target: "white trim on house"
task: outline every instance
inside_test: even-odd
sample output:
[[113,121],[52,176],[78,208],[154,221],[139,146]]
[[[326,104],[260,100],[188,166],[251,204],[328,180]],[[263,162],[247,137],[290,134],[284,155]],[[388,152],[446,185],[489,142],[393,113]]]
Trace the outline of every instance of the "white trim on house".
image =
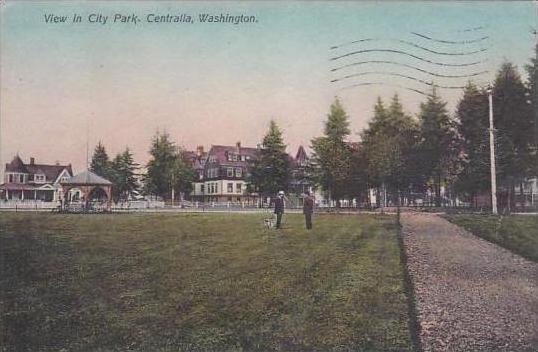
[[72,176],[67,169],[68,168],[64,168],[53,183],[54,184],[59,184],[62,179],[62,177],[66,177],[67,178],[72,177]]

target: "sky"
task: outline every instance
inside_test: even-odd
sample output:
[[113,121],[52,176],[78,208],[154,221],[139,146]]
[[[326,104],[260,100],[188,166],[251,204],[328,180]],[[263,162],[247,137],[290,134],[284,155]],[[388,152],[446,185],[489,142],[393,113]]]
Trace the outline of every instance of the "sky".
[[[0,0],[0,159],[2,165],[18,154],[27,162],[31,156],[41,163],[71,163],[77,173],[86,169],[87,145],[91,151],[100,140],[111,157],[129,147],[138,163],[146,164],[152,136],[157,132],[167,132],[175,143],[191,150],[202,144],[206,150],[213,144],[257,146],[273,118],[283,130],[288,152],[295,153],[300,144],[308,148],[311,138],[321,135],[330,105],[338,96],[349,116],[352,132],[348,139],[356,141],[372,116],[377,96],[387,101],[397,92],[408,114],[415,114],[426,97],[407,88],[430,92],[432,85],[458,87],[465,84],[471,73],[476,84],[487,85],[503,61],[514,62],[525,79],[523,68],[533,54],[534,36],[530,33],[531,27],[538,27],[535,2],[525,2],[260,2],[176,2],[150,1],[20,2]],[[198,16],[205,13],[256,16],[253,23],[199,23]],[[147,23],[148,14],[191,15],[193,23]],[[462,90],[440,88],[438,92],[448,104],[449,111],[453,112]],[[112,23],[115,14],[139,16],[139,23]],[[46,23],[45,15],[68,16],[67,23]],[[108,23],[88,23],[90,14],[108,16]],[[71,22],[75,13],[82,17],[80,24]],[[330,70],[351,64],[334,72]],[[336,82],[330,81],[351,76]]]

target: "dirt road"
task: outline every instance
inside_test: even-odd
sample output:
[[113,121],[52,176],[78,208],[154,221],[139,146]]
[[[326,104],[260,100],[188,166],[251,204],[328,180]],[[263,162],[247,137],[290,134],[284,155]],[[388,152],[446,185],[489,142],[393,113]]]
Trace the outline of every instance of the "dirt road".
[[421,213],[403,213],[402,218],[404,247],[408,257],[408,268],[414,288],[423,351],[538,351],[538,265],[473,235],[437,215]]

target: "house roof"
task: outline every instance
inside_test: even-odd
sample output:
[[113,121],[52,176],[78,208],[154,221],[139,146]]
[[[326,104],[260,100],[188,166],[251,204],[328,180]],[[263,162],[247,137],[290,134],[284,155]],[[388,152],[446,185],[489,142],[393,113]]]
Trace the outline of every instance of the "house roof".
[[22,160],[17,154],[12,160],[10,163],[6,163],[5,171],[8,172],[13,172],[28,173],[28,171],[25,166],[25,165]]
[[305,150],[303,146],[301,144],[301,147],[300,145],[296,154],[295,159],[297,159],[297,160],[303,157],[306,158],[307,158],[307,155]]
[[14,172],[32,174],[44,174],[47,182],[54,182],[65,168],[71,176],[73,174],[71,165],[64,165],[34,164],[25,164],[18,155],[13,158],[11,162],[6,164],[5,171],[8,172]]
[[228,153],[235,153],[241,155],[248,156],[251,160],[257,158],[258,149],[256,148],[232,146],[213,145],[209,152],[209,156],[214,155],[217,163],[222,165],[233,166],[245,166],[249,161],[229,161],[227,157]]
[[62,165],[56,165],[34,164],[27,164],[26,167],[29,173],[34,174],[44,174],[46,178],[46,181],[53,182],[57,179],[61,172],[66,168],[71,177],[73,174],[71,165],[64,166]]
[[112,185],[112,182],[104,178],[89,171],[85,171],[78,174],[60,183],[63,185]]

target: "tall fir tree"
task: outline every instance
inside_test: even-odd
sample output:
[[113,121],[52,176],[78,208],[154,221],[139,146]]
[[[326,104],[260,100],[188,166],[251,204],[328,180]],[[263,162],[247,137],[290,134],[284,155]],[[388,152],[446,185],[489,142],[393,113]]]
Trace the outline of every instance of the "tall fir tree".
[[350,176],[351,146],[344,140],[350,133],[348,117],[339,100],[335,99],[330,108],[330,112],[325,123],[325,135],[321,137],[315,138],[311,141],[313,150],[312,161],[312,166],[313,176],[316,181],[327,194],[329,198],[336,201],[338,207],[340,204],[340,200],[351,195],[349,193]]
[[167,133],[158,133],[153,137],[150,152],[151,158],[147,165],[147,172],[144,180],[145,184],[144,189],[146,193],[157,195],[165,199],[174,199],[178,197],[183,193],[188,193],[191,189],[195,177],[195,173],[191,165],[186,158],[184,150],[175,146]]
[[471,201],[475,200],[478,193],[490,190],[490,162],[489,139],[489,105],[487,92],[479,88],[473,83],[469,82],[464,89],[463,95],[458,104],[456,109],[457,127],[462,155],[460,162],[460,171],[456,183],[457,191],[463,195]]
[[147,165],[147,171],[144,182],[146,193],[157,195],[165,199],[171,198],[172,182],[172,178],[175,161],[175,146],[173,142],[171,142],[167,133],[158,133],[153,137],[150,152],[151,158]]
[[90,167],[90,171],[100,176],[108,179],[111,175],[110,161],[104,145],[100,140],[98,144],[95,148],[93,153],[91,162]]
[[515,66],[511,63],[505,62],[501,67],[497,74],[493,90],[493,108],[496,137],[497,171],[499,184],[502,188],[499,199],[500,207],[509,211],[515,207],[515,187],[527,177],[532,175],[532,167],[535,156],[533,152],[534,132],[534,116],[527,88],[524,84]]
[[398,95],[394,95],[388,108],[385,107],[381,98],[378,99],[374,109],[374,115],[370,122],[368,128],[362,132],[362,144],[367,156],[370,185],[374,187],[385,189],[389,194],[388,198],[397,201],[400,194],[409,193],[422,183],[417,177],[416,144],[418,140],[418,126],[417,121],[403,111]]
[[181,197],[188,194],[192,191],[193,183],[196,178],[196,173],[190,161],[187,156],[187,151],[180,147],[176,149],[174,168],[172,175],[172,187],[175,193]]
[[114,182],[115,186],[113,190],[113,195],[116,200],[121,199],[126,200],[132,191],[137,190],[138,186],[136,174],[139,165],[134,162],[133,156],[129,148],[126,148],[124,152],[116,155],[111,164],[114,176]]
[[528,82],[529,96],[531,100],[534,116],[534,138],[531,151],[533,163],[531,165],[531,174],[534,176],[538,176],[538,42],[535,47],[535,56],[531,58],[531,62],[525,67],[528,75]]
[[446,108],[446,104],[437,93],[435,87],[430,95],[425,102],[421,104],[419,113],[421,138],[420,155],[420,167],[424,173],[424,177],[428,179],[432,186],[435,196],[435,206],[442,206],[441,191],[442,184],[447,184],[447,180],[453,176],[454,165],[458,156],[457,137],[454,121],[450,117]]
[[263,137],[262,147],[258,152],[258,157],[252,161],[250,172],[248,179],[251,186],[251,190],[259,193],[264,196],[270,196],[275,194],[279,191],[288,191],[291,173],[288,155],[285,151],[286,148],[283,141],[282,132],[274,120],[271,120],[267,134]]

